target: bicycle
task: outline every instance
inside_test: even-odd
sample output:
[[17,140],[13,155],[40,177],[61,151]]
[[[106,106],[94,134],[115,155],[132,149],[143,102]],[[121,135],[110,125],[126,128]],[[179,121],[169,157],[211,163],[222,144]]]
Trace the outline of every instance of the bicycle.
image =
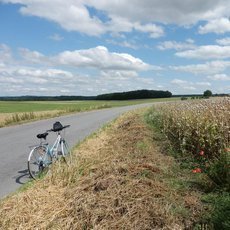
[[[28,161],[28,170],[31,177],[36,180],[36,179],[40,178],[43,174],[46,174],[49,169],[50,165],[56,160],[61,157],[65,158],[66,160],[66,156],[70,153],[68,145],[65,139],[62,137],[61,132],[65,129],[71,126],[69,125],[64,126],[59,122],[55,122],[52,129],[48,130],[44,133],[38,134],[36,138],[40,139],[40,144],[33,147],[29,154]],[[54,143],[50,148],[49,144],[46,141],[47,135],[48,137],[49,132],[55,132],[57,133],[57,137]]]

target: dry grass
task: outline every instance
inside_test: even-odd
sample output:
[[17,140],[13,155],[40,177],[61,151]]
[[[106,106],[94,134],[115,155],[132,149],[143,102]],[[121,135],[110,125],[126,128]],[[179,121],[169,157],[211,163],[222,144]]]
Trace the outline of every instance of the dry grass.
[[5,122],[5,121],[8,117],[12,115],[11,113],[0,113],[0,126],[3,126]]
[[62,112],[59,110],[53,110],[51,111],[45,111],[21,113],[0,113],[0,127],[2,127],[13,124],[17,124],[22,122],[34,120],[47,118],[54,117],[61,114]]
[[190,226],[199,216],[201,209],[198,192],[187,188],[179,188],[173,185],[172,181],[182,182],[188,178],[181,173],[175,173],[176,164],[172,158],[162,154],[159,147],[153,142],[152,133],[147,127],[139,113],[129,113],[119,119],[109,127],[85,141],[77,148],[72,157],[72,162],[65,166],[61,162],[56,164],[44,180],[38,181],[32,187],[1,202],[0,207],[0,229],[117,229],[183,229]]

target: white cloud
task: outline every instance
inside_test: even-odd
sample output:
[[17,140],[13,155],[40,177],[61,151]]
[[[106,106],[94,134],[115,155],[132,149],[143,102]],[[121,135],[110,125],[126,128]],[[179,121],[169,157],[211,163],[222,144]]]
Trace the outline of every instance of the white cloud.
[[230,46],[226,46],[210,45],[205,45],[207,46],[202,46],[195,48],[197,49],[183,51],[181,52],[177,52],[175,55],[179,57],[187,58],[202,59],[223,59],[230,58]]
[[172,69],[176,71],[192,73],[193,74],[198,75],[203,74],[201,75],[216,74],[222,72],[230,68],[230,61],[214,61],[210,62],[207,62],[203,64],[186,65],[182,66],[171,66],[170,69]]
[[150,25],[150,23],[146,24],[142,24],[136,23],[134,26],[134,28],[138,31],[146,33],[149,33],[151,38],[158,38],[163,36],[164,35],[164,31],[162,27],[156,25],[151,23]]
[[123,18],[127,18],[131,21],[145,21],[149,22],[152,21],[164,23],[169,24],[173,23],[174,24],[185,25],[197,23],[200,20],[206,20],[219,17],[223,15],[228,15],[228,11],[230,3],[228,0],[218,0],[220,1],[212,0],[201,1],[195,0],[184,0],[183,2],[180,0],[159,0],[145,1],[133,0],[131,5],[129,0],[117,1],[95,0],[87,0],[88,4],[93,6],[98,9],[106,11],[110,15],[118,15]]
[[[134,21],[129,18],[130,17],[125,17],[118,12],[114,14],[106,9],[100,8],[100,1],[97,2],[96,5],[92,2],[86,0],[84,1],[75,1],[71,0],[61,1],[57,0],[47,1],[39,1],[17,0],[2,0],[2,2],[13,3],[18,3],[22,4],[20,11],[23,15],[30,16],[35,16],[47,19],[55,22],[68,31],[75,31],[92,36],[98,36],[104,34],[108,32],[114,33],[127,32],[131,32],[134,30],[141,32],[149,33],[151,38],[157,38],[163,36],[164,32],[162,27],[157,25],[153,23],[146,22],[142,22],[141,18]],[[103,11],[107,16],[109,20],[108,21],[104,21],[95,15],[91,15],[91,13],[87,6],[91,7],[95,7],[98,11]],[[58,40],[61,38],[56,36],[54,37],[52,36],[53,39]]]
[[229,46],[230,44],[230,37],[226,37],[226,38],[216,40],[217,43],[224,46]]
[[126,53],[122,53],[110,52],[106,47],[102,46],[96,46],[98,47],[83,50],[65,51],[53,56],[48,57],[36,51],[31,51],[27,49],[20,49],[20,53],[24,59],[29,60],[30,62],[47,64],[56,66],[60,65],[81,68],[79,67],[95,68],[99,70],[103,69],[120,70],[146,71],[150,69],[159,70],[162,68],[156,66],[152,66],[144,62],[140,59],[132,56],[132,55]]
[[[65,51],[53,56],[46,56],[36,51],[31,51],[28,49],[21,48],[17,50],[25,61],[30,60],[30,62],[26,64],[20,60],[13,60],[15,64],[5,64],[0,62],[0,81],[2,88],[1,94],[6,95],[58,95],[62,94],[73,95],[94,95],[108,92],[123,91],[147,88],[150,89],[156,88],[154,80],[151,78],[143,77],[139,76],[139,72],[151,70],[161,70],[161,68],[157,66],[152,66],[129,54],[125,53],[121,53],[109,52],[106,47],[99,46],[91,49],[69,51]],[[70,69],[69,71],[61,69],[63,68]],[[93,67],[95,71],[91,71]],[[30,63],[34,64],[29,66]],[[51,66],[48,68],[45,66]]]
[[193,49],[197,46],[193,44],[193,40],[188,39],[186,42],[169,41],[165,41],[160,43],[157,47],[157,48],[161,50],[166,50],[171,49],[180,50]]
[[92,95],[131,90],[144,89],[152,89],[156,88],[154,80],[151,78],[143,77],[139,76],[137,72],[133,71],[115,70],[104,70],[92,77],[85,74],[80,74],[58,69],[34,68],[14,66],[12,67],[8,66],[5,70],[0,70],[0,81],[2,88],[1,94],[6,95],[63,95]]
[[131,43],[129,40],[129,42],[125,40],[123,41],[118,41],[109,39],[105,41],[107,42],[107,43],[120,46],[123,47],[134,49],[138,49],[139,47],[135,42],[131,41]]
[[[226,18],[220,19],[218,18],[228,16],[229,12],[230,2],[227,0],[208,0],[204,1],[192,0],[184,0],[183,2],[180,0],[159,0],[145,1],[133,0],[131,4],[129,0],[117,1],[95,0],[78,0],[80,1],[68,0],[63,1],[57,0],[44,1],[20,0],[0,0],[0,2],[11,3],[17,3],[22,4],[20,11],[23,15],[36,16],[58,23],[60,26],[68,31],[78,31],[78,32],[93,36],[97,36],[109,32],[113,33],[126,32],[130,32],[134,30],[141,32],[149,33],[150,37],[156,38],[164,35],[163,27],[155,23],[169,24],[188,25],[195,24],[201,20],[210,21],[207,25],[200,27],[200,32],[205,33],[216,29],[218,23],[219,28],[219,32],[228,31],[229,28],[228,23]],[[107,19],[100,18],[99,14],[92,13],[89,8],[93,9],[104,14]],[[218,22],[214,20],[219,20],[219,23]]]
[[12,53],[10,47],[5,44],[0,44],[0,62],[2,62],[2,66],[4,62],[5,63],[12,61]]
[[[57,23],[61,26],[68,31],[76,31],[90,35],[96,36],[105,33],[105,28],[103,24],[99,19],[95,17],[91,17],[87,9],[82,1],[71,1],[73,0],[65,1],[54,0],[48,1],[34,1],[21,0],[15,1],[24,5],[20,8],[20,12],[24,15],[36,16],[48,19]],[[11,2],[13,1],[8,1]]]
[[209,82],[198,82],[194,84],[197,84],[195,85],[202,86],[211,86],[211,83]]
[[112,79],[117,80],[123,81],[124,80],[131,80],[131,81],[135,80],[138,76],[137,72],[133,71],[120,71],[112,70],[104,71],[106,70],[102,71],[101,72],[101,76],[107,80],[109,79],[112,80]]
[[178,87],[183,90],[186,90],[193,91],[197,89],[193,86],[193,84],[187,81],[179,79],[175,79],[170,82],[175,85],[177,86],[175,87]]
[[230,19],[228,18],[220,18],[216,19],[209,21],[206,25],[202,26],[199,27],[199,33],[202,34],[210,33],[223,34],[229,32],[230,32]]
[[156,66],[150,65],[144,62],[140,59],[133,56],[127,53],[122,53],[110,52],[106,47],[102,46],[97,46],[97,47],[85,50],[66,51],[59,54],[51,58],[57,64],[67,65],[77,67],[91,67],[96,68],[100,70],[118,70],[137,71],[158,70],[162,70],[161,66]]
[[53,35],[49,36],[49,39],[56,41],[62,41],[64,39],[61,35],[57,34],[51,34]]
[[174,79],[170,82],[173,84],[182,89],[187,90],[191,90],[193,91],[198,89],[196,88],[203,88],[209,86],[211,86],[211,83],[209,82],[195,82],[187,81],[179,79]]
[[187,81],[179,79],[175,79],[171,81],[171,83],[180,85],[184,84],[187,84]]
[[217,75],[208,76],[207,78],[214,81],[230,81],[230,76],[229,76],[225,74],[215,74]]
[[27,61],[31,63],[37,63],[46,62],[48,61],[46,57],[41,53],[37,51],[32,51],[26,48],[19,48],[18,50],[21,57],[22,57]]

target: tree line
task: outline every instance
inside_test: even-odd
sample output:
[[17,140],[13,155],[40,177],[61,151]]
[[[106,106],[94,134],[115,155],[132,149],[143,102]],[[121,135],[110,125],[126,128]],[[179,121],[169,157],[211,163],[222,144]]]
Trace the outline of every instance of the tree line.
[[138,99],[157,98],[167,98],[172,96],[172,93],[168,91],[154,90],[137,90],[135,91],[122,92],[116,93],[102,94],[97,96],[96,99],[97,100],[123,100]]
[[168,91],[147,90],[138,90],[134,91],[122,92],[115,93],[103,94],[95,96],[25,96],[5,97],[0,97],[0,100],[9,101],[61,101],[82,100],[124,100],[137,99],[158,98],[164,98],[171,97],[172,93]]

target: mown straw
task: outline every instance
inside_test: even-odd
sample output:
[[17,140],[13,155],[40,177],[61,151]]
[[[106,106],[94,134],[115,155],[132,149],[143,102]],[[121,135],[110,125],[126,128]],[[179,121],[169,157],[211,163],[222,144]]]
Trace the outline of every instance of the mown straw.
[[187,226],[191,226],[200,214],[201,206],[198,197],[198,192],[184,189],[177,189],[169,186],[171,180],[176,180],[178,176],[174,174],[175,163],[172,158],[161,154],[160,149],[153,143],[151,131],[147,128],[140,115],[136,113],[129,113],[119,119],[105,130],[83,142],[74,152],[71,163],[66,164],[61,162],[54,165],[50,173],[42,180],[35,183],[32,187],[5,200],[0,205],[0,229],[117,229],[183,229]]

